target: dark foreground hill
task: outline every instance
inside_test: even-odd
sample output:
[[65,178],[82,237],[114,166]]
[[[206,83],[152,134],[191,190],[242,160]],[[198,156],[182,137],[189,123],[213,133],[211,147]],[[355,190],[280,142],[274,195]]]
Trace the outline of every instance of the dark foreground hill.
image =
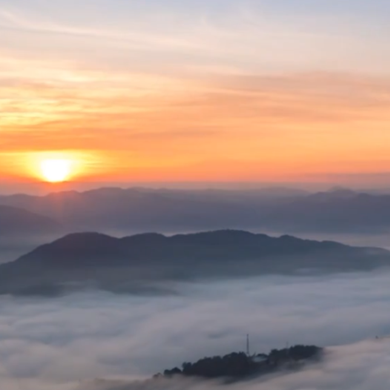
[[67,289],[93,287],[115,292],[153,293],[169,290],[173,283],[198,279],[229,278],[276,274],[282,274],[330,272],[353,272],[390,266],[390,253],[381,249],[351,247],[333,242],[322,242],[298,239],[290,236],[276,238],[261,234],[253,234],[248,232],[227,230],[169,237],[158,234],[143,234],[120,239],[96,233],[72,234],[50,244],[44,245],[13,262],[0,266],[0,294],[55,294]]

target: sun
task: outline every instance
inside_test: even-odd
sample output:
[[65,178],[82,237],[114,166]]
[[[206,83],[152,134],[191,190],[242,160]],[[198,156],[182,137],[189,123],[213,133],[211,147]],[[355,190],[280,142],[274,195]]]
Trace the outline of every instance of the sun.
[[46,159],[41,162],[40,165],[41,174],[44,180],[48,182],[54,183],[58,183],[63,182],[69,179],[71,175],[72,171],[72,161],[65,159]]

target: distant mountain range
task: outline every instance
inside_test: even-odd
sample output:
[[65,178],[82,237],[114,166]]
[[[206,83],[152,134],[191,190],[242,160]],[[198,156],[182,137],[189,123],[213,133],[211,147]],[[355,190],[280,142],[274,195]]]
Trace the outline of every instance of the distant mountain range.
[[0,238],[27,235],[43,235],[59,233],[63,231],[61,226],[59,223],[48,217],[44,216],[25,210],[13,207],[5,206],[0,206]]
[[352,271],[370,270],[390,266],[390,253],[381,249],[352,247],[333,242],[322,242],[298,239],[290,236],[275,238],[261,234],[254,234],[243,231],[224,230],[218,231],[168,237],[160,234],[143,234],[120,239],[96,233],[83,233],[69,235],[49,244],[41,246],[15,261],[0,266],[0,294],[23,294],[54,295],[70,289],[92,287],[115,292],[146,293],[171,293],[175,283],[197,279],[230,278],[277,274],[347,272]]
[[270,203],[274,204],[283,201],[285,196],[291,197],[300,196],[305,192],[283,189],[269,189],[261,191],[235,191],[213,190],[196,191],[176,190],[155,190],[140,188],[123,189],[117,188],[104,188],[83,192],[74,191],[54,193],[41,197],[25,195],[17,195],[0,197],[0,204],[21,208],[53,219],[67,227],[69,232],[82,230],[103,231],[129,231],[133,232],[156,231],[176,232],[183,231],[206,230],[229,228],[244,228],[259,224],[259,216],[256,210],[260,210]]
[[[73,191],[54,193],[42,197],[25,195],[0,196],[0,204],[22,209],[57,222],[68,232],[77,231],[91,231],[131,233],[150,231],[160,231],[170,233],[185,231],[214,230],[227,228],[236,229],[287,232],[294,234],[299,233],[381,233],[390,231],[390,195],[358,193],[347,189],[337,188],[327,192],[312,194],[303,191],[280,188],[235,191],[221,190],[156,190],[141,188],[122,189],[118,188],[103,188],[84,192]],[[0,214],[0,224],[4,224]]]
[[271,209],[269,213],[265,215],[265,225],[278,229],[290,231],[305,231],[334,232],[339,233],[343,232],[358,233],[388,232],[390,228],[390,195],[375,195],[363,193],[357,193],[353,191],[345,189],[318,193],[303,197],[287,203],[283,204]]

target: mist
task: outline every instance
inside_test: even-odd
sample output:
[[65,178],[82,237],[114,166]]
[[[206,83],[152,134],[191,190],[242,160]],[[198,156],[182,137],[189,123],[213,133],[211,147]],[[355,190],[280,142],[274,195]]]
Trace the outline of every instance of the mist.
[[[304,389],[346,389],[345,380],[361,364],[363,369],[358,377],[365,375],[367,382],[360,380],[358,389],[371,389],[369,379],[378,366],[364,362],[386,361],[390,351],[390,342],[374,340],[376,336],[390,335],[388,272],[340,275],[329,277],[268,277],[209,283],[179,284],[172,286],[178,293],[164,296],[141,296],[117,295],[94,291],[70,295],[56,299],[29,299],[1,297],[0,336],[0,378],[5,389],[31,390],[93,388],[95,379],[134,381],[147,378],[165,369],[204,357],[244,350],[246,334],[250,334],[252,353],[268,352],[272,349],[300,343],[311,344],[328,347],[325,361],[317,368],[270,380],[274,387],[263,387],[280,390]],[[336,371],[333,379],[327,373]]]

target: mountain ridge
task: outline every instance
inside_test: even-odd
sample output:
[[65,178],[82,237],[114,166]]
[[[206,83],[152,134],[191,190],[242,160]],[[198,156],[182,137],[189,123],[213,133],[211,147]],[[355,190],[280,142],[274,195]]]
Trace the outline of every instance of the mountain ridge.
[[83,289],[89,286],[113,292],[131,292],[160,289],[168,291],[178,282],[187,282],[193,280],[207,280],[233,278],[245,278],[254,276],[296,274],[307,273],[311,274],[366,271],[390,266],[390,252],[379,248],[354,247],[330,241],[305,240],[286,235],[277,237],[237,230],[220,230],[215,231],[167,236],[156,233],[149,233],[119,238],[99,233],[75,233],[41,246],[12,262],[0,266],[0,294],[28,294],[32,291],[58,291],[76,285]]
[[135,187],[126,189],[110,187],[84,191],[68,191],[53,193],[44,196],[22,195],[0,196],[0,204],[21,208],[50,218],[65,226],[68,231],[80,231],[135,232],[155,230],[167,232],[209,230],[216,230],[228,227],[234,229],[288,232],[292,234],[320,232],[325,233],[376,233],[390,232],[390,195],[359,192],[343,188],[335,188],[330,191],[311,193],[285,189],[241,190],[187,190],[151,189]]
[[20,208],[9,206],[0,205],[0,236],[18,236],[26,234],[31,235],[36,235],[57,232],[61,232],[61,224],[48,217]]

